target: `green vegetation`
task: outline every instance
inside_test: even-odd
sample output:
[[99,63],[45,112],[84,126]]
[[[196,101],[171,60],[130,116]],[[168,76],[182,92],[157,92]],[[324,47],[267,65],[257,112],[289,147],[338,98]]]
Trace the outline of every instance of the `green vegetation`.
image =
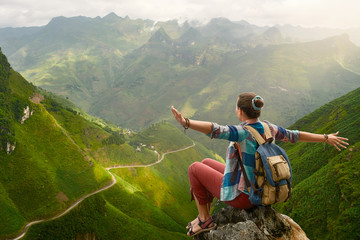
[[[76,237],[83,237],[87,234],[96,237],[96,239],[155,239],[186,239],[187,237],[183,234],[169,231],[144,222],[138,218],[134,218],[128,215],[104,200],[102,195],[97,195],[85,200],[78,208],[62,218],[57,220],[37,225],[31,228],[29,232],[24,239],[53,239],[55,235],[57,239],[72,239]],[[145,211],[148,210],[148,206],[143,206]],[[134,200],[133,198],[129,200]]]
[[[160,154],[192,146],[192,141],[180,131],[167,122],[158,123],[139,133],[135,133],[90,116],[77,109],[66,99],[37,88],[27,82],[17,73],[10,68],[4,55],[0,55],[4,59],[1,66],[5,70],[1,76],[4,100],[1,104],[2,119],[6,118],[10,131],[0,131],[0,137],[6,144],[11,143],[14,148],[10,153],[1,148],[0,155],[0,239],[13,237],[20,233],[25,224],[35,220],[51,218],[62,212],[82,196],[99,189],[111,181],[111,176],[104,168],[115,165],[127,165],[148,164],[156,162],[160,157],[155,150]],[[189,201],[187,170],[189,163],[210,156],[215,158],[214,154],[199,144],[194,147],[167,155],[161,163],[147,168],[132,168],[111,170],[115,175],[117,184],[104,192],[97,194],[86,199],[66,215],[57,219],[32,226],[24,239],[66,239],[87,236],[94,236],[98,239],[135,239],[139,238],[156,239],[187,239],[183,226],[196,215],[195,205]],[[26,107],[29,107],[29,118],[21,123]]]
[[[2,83],[6,83],[3,94],[4,98],[0,107],[1,117],[1,121],[8,125],[2,125],[1,137],[2,143],[0,154],[1,163],[0,168],[0,206],[1,210],[0,237],[13,235],[20,231],[24,224],[32,220],[50,217],[65,209],[73,202],[83,195],[93,191],[106,184],[111,180],[111,176],[101,167],[79,150],[79,146],[75,144],[56,122],[53,117],[42,105],[33,103],[28,100],[35,94],[36,90],[32,85],[28,83],[17,73],[10,68],[4,55],[0,53],[2,61],[1,68],[6,70],[1,76]],[[29,107],[29,119],[23,121],[24,109]]]
[[[189,164],[207,157],[217,158],[211,152],[199,144],[194,147],[181,152],[168,154],[160,164],[147,168],[131,168],[110,170],[116,174],[117,184],[103,193],[93,196],[86,200],[78,207],[62,218],[49,222],[38,224],[32,227],[25,239],[33,239],[35,235],[39,239],[46,239],[50,236],[55,236],[59,239],[66,239],[87,234],[93,234],[98,239],[115,239],[121,235],[121,239],[135,239],[140,238],[153,239],[186,239],[184,227],[188,221],[196,216],[196,208],[194,203],[189,201],[189,184],[187,178],[187,171]],[[165,146],[174,151],[191,145],[191,141],[178,130],[165,122],[154,125],[149,129],[134,136],[132,142],[152,143],[165,151]],[[169,142],[169,136],[177,140]],[[145,134],[149,131],[153,133],[151,135]]]
[[295,145],[286,145],[285,148],[292,162],[293,172],[293,199],[277,207],[280,211],[292,217],[305,231],[310,239],[359,239],[360,235],[358,224],[360,220],[360,184],[359,180],[360,166],[359,162],[360,138],[359,132],[360,122],[360,107],[359,100],[360,88],[342,97],[335,100],[325,105],[296,122],[291,128],[320,133],[330,133],[338,131],[340,135],[349,138],[350,146],[341,152],[329,145],[321,144],[299,143]]
[[14,136],[13,138],[14,132],[13,127],[11,121],[11,116],[9,116],[10,107],[9,100],[10,93],[9,82],[10,66],[7,61],[6,56],[2,54],[1,49],[0,50],[0,108],[0,134],[1,132],[0,139],[0,150],[7,150],[7,143],[14,143]]
[[57,102],[48,97],[43,104],[61,126],[65,129],[68,134],[80,148],[84,150],[105,167],[118,164],[122,165],[131,164],[138,164],[155,162],[158,156],[154,153],[154,149],[148,148],[142,148],[141,152],[135,150],[139,144],[131,144],[135,147],[130,146],[125,140],[129,138],[127,135],[127,130],[110,126],[103,122],[99,122],[99,120],[90,121],[84,118],[82,113],[68,108],[64,108]]

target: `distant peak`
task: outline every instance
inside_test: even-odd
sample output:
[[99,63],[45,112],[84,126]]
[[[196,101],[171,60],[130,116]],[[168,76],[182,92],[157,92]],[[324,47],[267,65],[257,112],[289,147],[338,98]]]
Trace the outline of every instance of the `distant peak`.
[[73,22],[82,23],[87,22],[92,20],[92,18],[83,16],[78,16],[70,17],[58,16],[60,17],[55,17],[51,19],[47,26],[59,26],[64,24],[75,23]]
[[271,27],[266,30],[264,34],[281,34],[281,32],[278,27],[274,27],[276,26],[272,27]]
[[160,29],[156,31],[150,39],[149,42],[160,42],[164,43],[171,44],[171,39],[166,32],[161,26]]
[[232,22],[228,19],[223,17],[218,17],[220,18],[215,18],[211,19],[210,24],[225,24],[230,23]]
[[66,20],[66,17],[62,16],[57,16],[59,17],[55,17],[50,20],[49,24],[52,23],[62,22],[62,21]]
[[112,12],[107,15],[103,17],[103,19],[108,20],[115,20],[121,18],[113,12]]
[[275,43],[276,42],[280,42],[282,38],[282,35],[280,30],[276,27],[271,27],[267,29],[263,34],[264,38],[270,41]]
[[118,16],[113,12],[110,13],[103,18],[117,18]]
[[250,23],[244,20],[240,20],[242,21],[237,21],[234,23],[241,25],[250,25]]
[[47,25],[47,27],[57,27],[62,25],[67,22],[68,19],[67,18],[63,16],[58,16],[60,17],[55,17],[51,19]]

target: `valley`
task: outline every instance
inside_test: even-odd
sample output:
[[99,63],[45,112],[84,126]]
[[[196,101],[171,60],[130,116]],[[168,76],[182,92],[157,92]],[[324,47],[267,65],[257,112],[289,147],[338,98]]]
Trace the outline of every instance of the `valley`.
[[[222,124],[236,124],[237,120],[233,113],[233,104],[240,92],[251,91],[263,96],[268,107],[263,110],[262,118],[286,127],[330,101],[355,89],[360,85],[359,62],[360,49],[353,37],[355,31],[338,31],[326,29],[301,29],[289,26],[260,27],[244,21],[232,22],[223,18],[216,18],[203,25],[187,22],[180,24],[176,21],[156,22],[148,20],[124,18],[112,13],[102,18],[74,17],[56,17],[43,27],[19,29],[1,29],[0,44],[15,68],[28,80],[37,86],[62,96],[75,103],[77,107],[92,115],[133,131],[141,131],[160,121],[171,119],[169,108],[174,105],[189,118],[213,121]],[[216,145],[199,135],[191,134],[193,138],[225,157],[224,145]]]

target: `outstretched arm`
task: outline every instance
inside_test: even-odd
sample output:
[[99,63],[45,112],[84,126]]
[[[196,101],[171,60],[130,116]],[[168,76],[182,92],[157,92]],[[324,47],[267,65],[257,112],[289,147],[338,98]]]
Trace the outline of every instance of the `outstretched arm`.
[[[212,124],[211,122],[203,121],[192,120],[188,120],[188,127],[192,129],[206,134],[210,134],[212,130]],[[179,111],[172,106],[171,109],[174,116],[177,121],[184,127],[186,126],[186,121],[185,119]]]
[[333,134],[325,135],[317,134],[306,132],[300,131],[299,141],[306,142],[326,142],[329,144],[333,145],[337,150],[341,151],[342,150],[338,147],[341,147],[345,149],[347,145],[350,145],[346,142],[349,139],[337,136],[339,132],[337,132]]

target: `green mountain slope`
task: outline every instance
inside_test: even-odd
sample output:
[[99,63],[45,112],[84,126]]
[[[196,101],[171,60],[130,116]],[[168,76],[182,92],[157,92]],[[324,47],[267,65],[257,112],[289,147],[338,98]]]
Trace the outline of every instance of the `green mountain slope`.
[[[84,114],[65,99],[36,88],[27,82],[11,68],[5,56],[1,52],[0,77],[1,97],[0,119],[1,125],[0,138],[1,142],[0,153],[0,239],[6,239],[17,236],[27,223],[37,220],[51,218],[64,211],[81,197],[100,189],[111,182],[111,175],[105,168],[126,165],[135,166],[110,170],[118,183],[110,188],[87,198],[67,214],[57,219],[31,226],[24,239],[71,239],[87,236],[94,236],[98,239],[136,239],[140,238],[155,239],[187,239],[183,226],[196,215],[196,206],[189,201],[189,184],[187,178],[187,170],[189,165],[206,157],[217,158],[214,154],[199,144],[193,145],[192,141],[176,128],[165,122],[155,124],[137,134]],[[30,110],[29,118],[22,123],[23,111],[28,105]],[[154,165],[164,153],[164,160]],[[136,169],[136,165],[150,165]]]
[[296,122],[291,128],[320,133],[327,133],[339,131],[341,136],[349,138],[350,146],[345,150],[339,152],[329,145],[318,144],[300,143],[292,146],[288,145],[285,146],[288,154],[292,162],[294,180],[293,199],[285,203],[278,206],[280,210],[294,219],[304,230],[311,239],[359,239],[360,235],[359,227],[360,217],[360,181],[359,183],[360,157],[359,153],[360,147],[360,113],[360,106],[359,102],[360,98],[360,89],[356,89],[348,94],[333,101],[325,105]]
[[[47,236],[55,235],[60,239],[66,239],[66,236],[83,235],[87,233],[93,234],[98,239],[177,239],[187,239],[184,228],[189,220],[196,216],[196,208],[194,203],[189,201],[189,184],[187,178],[187,168],[193,162],[206,157],[216,157],[199,144],[195,146],[178,152],[167,154],[161,163],[148,167],[115,169],[111,170],[116,176],[117,184],[105,192],[87,199],[77,208],[62,219],[36,225],[31,228],[25,239],[31,239],[35,236],[45,240]],[[192,141],[171,125],[165,123],[155,124],[155,125],[134,137],[131,141],[145,143],[149,142],[153,143],[161,149],[169,147],[173,151],[192,145]],[[172,141],[162,136],[171,136]]]
[[[35,88],[24,80],[19,74],[12,70],[4,55],[0,51],[1,59],[1,83],[2,91],[0,96],[2,97],[0,112],[1,129],[0,168],[1,209],[0,236],[10,235],[19,231],[26,222],[37,219],[52,216],[66,208],[81,196],[95,190],[108,183],[111,179],[110,175],[101,167],[86,156],[71,140],[44,107],[29,100],[35,92]],[[25,108],[29,108],[29,118],[24,121],[23,117]]]

